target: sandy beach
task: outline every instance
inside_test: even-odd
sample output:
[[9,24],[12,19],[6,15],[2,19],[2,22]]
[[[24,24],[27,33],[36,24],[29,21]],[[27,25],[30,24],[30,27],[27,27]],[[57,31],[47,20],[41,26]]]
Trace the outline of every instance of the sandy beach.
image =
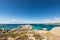
[[56,28],[51,29],[53,30],[47,31],[43,31],[41,32],[40,30],[41,34],[42,35],[46,38],[48,39],[46,40],[60,40],[60,27],[56,27]]

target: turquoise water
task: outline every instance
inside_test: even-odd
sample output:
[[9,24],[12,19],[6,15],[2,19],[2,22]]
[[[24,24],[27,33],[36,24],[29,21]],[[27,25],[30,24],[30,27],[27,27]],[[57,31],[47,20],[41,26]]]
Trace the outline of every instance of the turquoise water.
[[[47,30],[50,30],[55,27],[60,26],[60,25],[51,25],[39,24],[28,24],[33,26],[33,30],[42,30],[43,28],[47,28]],[[13,29],[18,29],[16,28],[21,27],[21,25],[27,25],[25,24],[7,24],[1,25],[0,23],[0,29],[4,28],[4,29],[8,30]]]

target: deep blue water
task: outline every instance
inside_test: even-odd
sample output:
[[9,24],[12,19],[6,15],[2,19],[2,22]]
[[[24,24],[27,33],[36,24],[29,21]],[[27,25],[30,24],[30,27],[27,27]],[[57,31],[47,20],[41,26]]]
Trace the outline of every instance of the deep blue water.
[[[60,26],[60,25],[54,25],[48,24],[50,25],[40,24],[29,24],[33,26],[33,30],[42,30],[43,28],[47,28],[47,30],[50,30],[54,27]],[[28,25],[26,24],[3,24],[1,25],[0,23],[0,29],[4,28],[4,29],[8,30],[13,29],[18,29],[16,28],[21,27],[21,25]]]

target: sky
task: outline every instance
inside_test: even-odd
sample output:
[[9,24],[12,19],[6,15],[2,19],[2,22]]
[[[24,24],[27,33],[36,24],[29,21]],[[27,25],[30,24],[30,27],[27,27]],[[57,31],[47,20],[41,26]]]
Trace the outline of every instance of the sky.
[[53,22],[51,23],[60,22],[60,1],[58,0],[0,0],[0,23],[50,23]]

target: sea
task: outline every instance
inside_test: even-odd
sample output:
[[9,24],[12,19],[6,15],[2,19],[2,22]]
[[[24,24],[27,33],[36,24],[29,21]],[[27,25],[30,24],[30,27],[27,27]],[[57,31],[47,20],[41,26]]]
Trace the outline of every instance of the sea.
[[3,28],[6,30],[16,29],[16,30],[20,27],[22,26],[20,25],[32,25],[32,29],[35,30],[40,30],[47,29],[48,31],[55,27],[60,27],[60,25],[56,25],[48,24],[0,24],[0,29],[4,29]]

